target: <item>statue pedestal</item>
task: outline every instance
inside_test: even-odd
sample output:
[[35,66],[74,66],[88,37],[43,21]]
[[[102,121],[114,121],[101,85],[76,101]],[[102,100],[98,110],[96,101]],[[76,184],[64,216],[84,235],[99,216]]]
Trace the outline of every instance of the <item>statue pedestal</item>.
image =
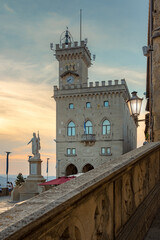
[[[29,177],[28,175],[24,183],[17,189],[14,189],[17,191],[18,189],[19,195],[19,200],[22,201],[26,200],[37,195],[41,192],[41,187],[40,189],[39,184],[46,181],[42,175],[41,174],[41,165],[42,161],[40,158],[40,154],[39,154],[35,156],[30,158],[28,161],[29,163]],[[13,198],[12,200],[14,200]]]
[[43,181],[44,179],[42,175],[41,174],[41,166],[42,160],[40,158],[40,154],[38,154],[33,157],[29,158],[28,163],[29,161],[29,175],[26,180],[27,181]]

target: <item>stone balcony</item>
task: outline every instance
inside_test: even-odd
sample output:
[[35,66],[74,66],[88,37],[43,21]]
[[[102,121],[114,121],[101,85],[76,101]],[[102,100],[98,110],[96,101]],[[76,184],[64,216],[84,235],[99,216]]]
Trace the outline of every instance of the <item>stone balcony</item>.
[[96,135],[94,134],[82,134],[81,138],[81,142],[82,142],[86,145],[93,145],[96,141]]

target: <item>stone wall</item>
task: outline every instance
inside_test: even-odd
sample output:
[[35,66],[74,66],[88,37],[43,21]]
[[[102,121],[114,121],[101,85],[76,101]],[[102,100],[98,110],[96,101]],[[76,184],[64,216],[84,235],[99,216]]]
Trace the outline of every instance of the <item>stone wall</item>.
[[158,0],[150,0],[149,3],[149,12],[148,33],[148,44],[149,50],[147,54],[147,83],[146,96],[148,100],[146,108],[150,113],[149,112],[149,116],[146,126],[146,133],[150,135],[149,140],[152,141],[160,141],[160,106],[159,102],[160,82],[160,1]]
[[153,122],[153,133],[154,141],[160,141],[160,106],[159,102],[160,82],[160,4],[159,0],[154,0],[153,3],[153,32],[152,39],[153,43],[152,62],[152,94],[153,100],[152,104]]
[[0,239],[16,240],[21,239],[62,240],[66,239],[85,240],[114,240],[142,240],[157,210],[160,206],[160,186],[159,182],[160,174],[160,143],[151,143],[132,151],[118,158],[106,163],[91,171],[81,176],[51,190],[45,192],[27,201],[0,215]]

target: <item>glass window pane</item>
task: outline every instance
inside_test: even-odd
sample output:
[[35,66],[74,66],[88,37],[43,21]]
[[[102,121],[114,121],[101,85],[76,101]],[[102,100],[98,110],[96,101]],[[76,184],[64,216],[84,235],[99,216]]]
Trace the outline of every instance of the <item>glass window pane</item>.
[[86,108],[91,108],[91,103],[89,102],[86,103]]
[[72,150],[72,155],[76,155],[76,149],[74,147]]
[[71,136],[71,129],[72,128],[68,127],[68,134],[66,135]]
[[67,148],[67,155],[70,155],[71,153],[71,149],[69,148]]
[[72,128],[72,136],[75,136],[75,128],[76,127]]
[[75,127],[74,121],[73,123],[72,121],[67,125],[70,127]]
[[110,134],[110,126],[107,126],[107,134]]
[[92,127],[89,127],[89,134],[92,134]]
[[108,101],[104,101],[104,107],[108,107],[109,105]]
[[102,129],[102,134],[105,135],[106,133],[106,126],[103,126]]
[[69,109],[73,109],[74,108],[74,104],[72,103],[69,104]]
[[67,135],[70,136],[75,136],[75,126],[74,122],[71,121],[68,125],[67,131]]
[[110,122],[107,120],[106,119],[103,123],[103,125],[110,125]]
[[101,148],[101,154],[105,154],[105,148],[103,148],[105,147]]
[[108,134],[110,134],[111,130],[110,123],[108,120],[105,120],[102,125],[102,133],[103,135]]
[[93,130],[92,126],[92,122],[91,121],[87,121],[85,124],[85,128],[86,126],[85,131],[86,129],[85,134],[92,134],[92,128]]
[[92,126],[92,125],[91,121],[87,121],[86,124],[87,127]]
[[107,154],[111,154],[111,148],[109,147],[107,147]]

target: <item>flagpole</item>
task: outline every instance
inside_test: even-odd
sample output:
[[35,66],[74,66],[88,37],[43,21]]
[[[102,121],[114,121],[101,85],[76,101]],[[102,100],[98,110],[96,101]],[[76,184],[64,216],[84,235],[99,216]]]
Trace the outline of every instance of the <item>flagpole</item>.
[[48,167],[48,162],[50,158],[47,158],[47,166],[46,170],[47,174],[47,182],[48,180],[48,169],[49,165]]
[[6,185],[7,187],[8,181],[8,177],[9,163],[9,154],[12,152],[5,152],[7,153],[6,160],[6,174],[7,178]]
[[80,9],[80,44],[81,46],[82,36],[82,9]]

